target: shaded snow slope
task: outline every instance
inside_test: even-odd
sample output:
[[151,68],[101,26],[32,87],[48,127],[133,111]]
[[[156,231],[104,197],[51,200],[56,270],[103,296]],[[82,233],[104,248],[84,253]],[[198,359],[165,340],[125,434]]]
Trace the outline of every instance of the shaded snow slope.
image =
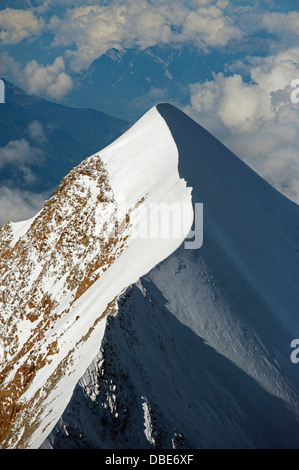
[[97,358],[78,383],[68,407],[43,446],[56,448],[91,447],[116,448],[121,447],[230,448],[278,448],[299,447],[299,381],[298,366],[290,361],[290,342],[299,336],[298,300],[298,255],[299,207],[281,195],[206,131],[179,110],[170,105],[164,104],[156,106],[169,128],[179,151],[179,173],[192,188],[193,202],[204,203],[204,244],[199,250],[186,250],[183,245],[130,288],[119,299],[117,316],[109,319],[100,351]]
[[[98,352],[105,329],[107,315],[116,313],[116,299],[127,287],[169,255],[180,245],[189,232],[193,217],[190,189],[178,175],[178,152],[167,125],[154,107],[132,128],[112,145],[85,160],[64,178],[54,195],[35,218],[25,223],[7,224],[0,230],[0,279],[0,320],[5,359],[1,372],[0,441],[3,448],[36,448],[41,444],[54,425],[69,401],[74,387]],[[186,215],[177,228],[175,238],[140,238],[135,235],[141,228],[147,228],[149,207],[159,203],[183,205]]]
[[298,422],[282,401],[268,392],[243,370],[212,347],[193,329],[183,324],[169,308],[167,300],[151,279],[147,277],[127,291],[120,300],[117,317],[109,317],[102,345],[101,353],[81,379],[65,412],[43,447],[48,448],[101,448],[105,449],[134,448],[262,448],[298,447]]
[[[186,266],[190,265],[190,257],[197,268],[193,269],[202,277],[206,270],[215,292],[212,297],[218,296],[219,300],[230,308],[230,317],[235,317],[245,330],[249,329],[252,335],[256,335],[255,348],[260,343],[273,367],[280,366],[282,371],[287,373],[293,382],[299,385],[299,374],[290,360],[290,340],[299,335],[298,303],[299,299],[298,284],[299,207],[277,191],[207,132],[180,111],[169,105],[160,105],[158,109],[166,121],[177,144],[180,156],[179,172],[193,188],[193,200],[203,202],[205,208],[204,231],[204,246],[198,251],[180,254],[186,261]],[[241,366],[246,354],[231,352],[231,358]],[[254,365],[250,361],[253,374],[258,374],[259,364],[263,359],[257,353]],[[223,353],[230,342],[222,338],[217,343],[218,350]],[[189,293],[195,283],[201,286],[201,282],[191,282],[188,277]],[[243,336],[241,342],[248,346],[247,336]],[[230,336],[228,325],[224,330],[226,335]],[[275,393],[275,383],[271,392]],[[193,311],[199,309],[194,306]],[[203,322],[198,319],[198,324]]]

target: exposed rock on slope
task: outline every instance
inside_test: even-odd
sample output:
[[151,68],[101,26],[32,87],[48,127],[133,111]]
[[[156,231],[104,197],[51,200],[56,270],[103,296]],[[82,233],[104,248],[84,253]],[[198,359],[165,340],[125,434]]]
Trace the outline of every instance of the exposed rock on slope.
[[90,447],[107,448],[129,447],[254,448],[299,448],[299,381],[298,366],[290,361],[292,339],[299,337],[298,300],[298,255],[299,207],[281,195],[206,131],[180,111],[169,105],[158,105],[158,109],[168,125],[179,151],[179,173],[193,188],[193,201],[204,203],[204,245],[198,250],[186,250],[183,245],[125,292],[118,302],[118,316],[109,319],[99,354],[77,385],[72,398],[62,417],[44,445],[56,448]]
[[[105,328],[106,316],[115,312],[115,300],[125,288],[175,250],[188,234],[192,221],[192,210],[190,189],[177,173],[178,155],[169,130],[156,109],[152,109],[145,117],[112,145],[84,161],[64,178],[54,195],[35,218],[24,223],[8,224],[1,229],[0,300],[0,319],[5,362],[1,371],[0,439],[2,447],[38,447],[62,413],[70,398],[73,388],[97,353]],[[186,204],[188,208],[179,239],[141,239],[134,236],[136,229],[147,225],[149,203],[173,203]]]

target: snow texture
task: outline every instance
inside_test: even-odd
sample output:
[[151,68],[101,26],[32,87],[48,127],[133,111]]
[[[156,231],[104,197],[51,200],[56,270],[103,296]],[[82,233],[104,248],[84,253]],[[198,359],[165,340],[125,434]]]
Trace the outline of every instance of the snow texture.
[[[7,225],[3,228],[2,240],[7,260],[2,266],[1,315],[5,327],[4,334],[7,339],[7,362],[10,366],[2,385],[5,400],[3,404],[4,416],[13,416],[17,401],[18,411],[4,442],[6,448],[38,448],[62,414],[72,395],[75,386],[97,354],[106,328],[107,314],[115,315],[115,300],[129,286],[177,249],[188,234],[192,224],[193,212],[191,201],[191,189],[178,175],[178,151],[167,125],[154,107],[125,134],[105,149],[85,160],[65,177],[55,194],[36,217],[27,222]],[[178,204],[185,208],[184,220],[176,220],[176,237],[136,237],[136,232],[146,233],[151,205]],[[106,231],[104,241],[97,235],[110,224],[113,217],[118,221],[119,232],[114,240]],[[114,409],[114,396],[110,396],[109,407],[112,414]],[[8,339],[13,334],[13,344],[9,344]],[[94,400],[96,389],[89,396]]]
[[[193,204],[204,203],[204,245],[198,250],[185,250],[183,243],[163,261],[156,262],[156,266],[132,285],[118,298],[118,315],[108,318],[99,352],[76,386],[69,404],[42,447],[49,448],[299,448],[299,368],[290,361],[292,339],[299,336],[298,305],[298,249],[299,215],[298,206],[279,193],[211,135],[179,110],[168,104],[160,104],[157,109],[170,131],[178,150],[180,175],[192,189]],[[121,145],[117,144],[114,148],[121,151]]]

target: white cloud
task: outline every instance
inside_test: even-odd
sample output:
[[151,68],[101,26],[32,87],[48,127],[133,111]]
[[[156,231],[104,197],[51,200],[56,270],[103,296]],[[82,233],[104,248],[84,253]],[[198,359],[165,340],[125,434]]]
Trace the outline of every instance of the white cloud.
[[[26,139],[22,138],[23,139],[13,140],[4,146],[0,148],[0,170],[8,165],[12,165],[13,168],[18,169],[22,176],[23,182],[30,184],[36,181],[36,176],[29,167],[34,164],[40,164],[43,160],[45,156],[43,148],[37,147],[33,147]],[[29,135],[40,144],[46,142],[41,140],[44,138],[36,126],[37,121],[33,121],[28,128]]]
[[0,147],[0,169],[9,164],[25,166],[36,162],[42,158],[43,153],[41,149],[35,147],[31,147],[27,140],[23,139],[16,140],[12,140],[3,147]]
[[292,34],[299,35],[299,13],[296,11],[291,11],[287,13],[271,12],[264,13],[261,18],[261,26],[271,33],[283,35],[287,34],[288,35]]
[[9,8],[0,11],[0,39],[3,44],[16,44],[26,38],[33,36],[38,36],[42,31],[44,27],[44,22],[42,18],[37,18],[31,10],[16,10]]
[[126,0],[116,0],[107,5],[87,5],[68,9],[62,18],[52,17],[48,29],[54,34],[53,46],[76,47],[68,50],[67,54],[71,59],[72,70],[78,71],[89,66],[91,62],[111,48],[128,48],[136,46],[141,48],[145,48],[159,44],[169,44],[180,45],[185,42],[190,42],[205,50],[211,46],[221,46],[226,44],[230,39],[243,37],[241,31],[231,18],[225,14],[224,8],[227,3],[223,0],[219,0],[216,5],[212,5],[207,2],[198,2],[191,8],[189,2],[172,1]]
[[71,77],[64,72],[65,68],[63,57],[57,57],[53,63],[54,64],[42,65],[35,60],[28,62],[22,71],[22,74],[20,78],[21,82],[26,88],[28,92],[33,94],[44,93],[50,97],[55,99],[59,99],[70,91],[73,85]]
[[290,97],[293,90],[290,85],[293,79],[299,78],[299,47],[294,47],[265,58],[253,58],[250,72],[252,83],[245,83],[241,75],[237,74],[225,76],[221,73],[214,75],[214,80],[203,83],[196,83],[190,86],[190,105],[185,108],[186,112],[190,114],[205,127],[279,190],[293,200],[299,202],[299,105],[292,103]]
[[9,76],[13,77],[13,79],[19,79],[17,78],[21,76],[21,67],[19,63],[12,57],[6,52],[0,54],[0,75],[4,77],[8,77]]
[[226,8],[229,4],[229,1],[227,0],[219,0],[216,2],[216,6],[219,8],[223,8],[222,9]]
[[[230,135],[226,143],[235,153],[241,157],[262,176],[275,187],[292,200],[299,203],[299,153],[298,149],[299,135],[299,109],[294,111],[294,105],[290,104],[286,104],[283,110],[281,107],[274,120],[262,123],[259,129],[252,133],[239,133],[234,135]],[[281,119],[281,113],[288,115],[289,117],[286,121]],[[296,117],[295,122],[291,119]]]
[[39,144],[44,144],[47,140],[47,138],[45,134],[42,126],[40,122],[36,120],[34,120],[29,124],[28,129],[29,136]]
[[0,76],[6,77],[14,81],[21,86],[28,92],[34,94],[42,94],[57,100],[61,98],[69,92],[73,86],[73,81],[69,74],[65,73],[65,64],[64,60],[61,56],[56,58],[52,64],[43,65],[34,60],[29,61],[24,67],[6,52],[0,54]]
[[43,207],[45,200],[49,196],[45,194],[37,194],[26,191],[21,191],[15,188],[14,189],[4,186],[0,186],[0,226],[4,224],[9,221],[15,221],[26,220],[32,217]]
[[[41,209],[48,194],[38,194],[27,191],[23,191],[14,186],[13,189],[9,183],[5,182],[0,185],[0,226],[7,222],[8,220],[13,221],[24,220],[31,217]],[[23,183],[30,184],[36,181],[36,176],[29,167],[33,164],[39,164],[44,158],[45,154],[42,148],[31,145],[26,139],[22,139],[12,140],[4,146],[0,148],[0,170],[9,165],[20,171]],[[28,135],[39,145],[43,145],[47,140],[41,124],[36,120],[29,123],[27,130]]]
[[83,5],[81,4],[84,3],[84,5],[93,4],[95,3],[95,0],[84,0],[36,0],[35,4],[36,3],[41,5],[33,6],[31,7],[34,12],[39,13],[43,13],[48,12],[51,8],[56,6],[63,7],[67,6],[71,7]]
[[208,46],[223,46],[227,44],[230,39],[242,39],[242,33],[238,26],[234,24],[233,20],[229,17],[224,15],[222,8],[215,5],[207,7],[202,7],[195,11],[191,11],[186,18],[184,25],[184,33],[187,38],[193,38],[194,42],[203,47]]
[[218,113],[224,124],[230,128],[240,131],[252,131],[258,128],[260,121],[262,120],[271,118],[272,114],[272,110],[271,101],[265,91],[258,84],[249,85],[245,83],[240,75],[235,75],[227,77],[220,75],[219,77],[222,82],[222,97],[220,100],[218,108]]

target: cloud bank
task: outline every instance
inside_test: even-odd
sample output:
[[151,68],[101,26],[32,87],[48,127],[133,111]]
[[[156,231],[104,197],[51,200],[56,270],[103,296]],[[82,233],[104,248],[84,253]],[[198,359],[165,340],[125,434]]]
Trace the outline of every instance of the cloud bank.
[[4,44],[16,44],[26,38],[34,36],[39,36],[45,28],[45,24],[43,19],[36,17],[31,10],[15,10],[10,8],[6,8],[5,10],[0,11],[0,41]]
[[40,65],[36,60],[32,60],[26,64],[25,68],[22,71],[22,76],[21,80],[28,92],[33,94],[46,93],[50,98],[59,99],[70,91],[73,85],[73,81],[69,75],[65,73],[65,64],[62,57],[57,57],[53,63],[54,64]]
[[[25,132],[26,138],[22,138],[10,141],[4,146],[0,148],[0,171],[7,166],[12,166],[19,169],[22,181],[26,184],[31,184],[35,182],[36,176],[32,171],[30,167],[34,164],[39,164],[45,157],[44,146],[47,142],[47,138],[40,122],[36,120],[29,123]],[[5,181],[0,184],[0,227],[8,221],[16,221],[25,220],[35,215],[43,206],[45,201],[49,196],[49,194],[40,194],[29,191],[25,191],[15,187],[17,182]]]
[[48,28],[54,36],[52,46],[75,47],[66,51],[71,60],[72,69],[78,71],[89,66],[91,62],[111,48],[123,48],[138,47],[142,49],[159,44],[181,45],[187,41],[204,50],[211,46],[213,47],[225,45],[231,39],[237,39],[243,37],[240,29],[229,16],[225,14],[224,8],[228,3],[224,0],[220,0],[214,5],[210,1],[202,2],[157,1],[141,0],[134,0],[128,1],[116,0],[106,5],[87,5],[68,9],[62,18],[52,17]]
[[41,65],[35,60],[29,61],[24,67],[6,52],[0,54],[0,76],[11,76],[13,80],[31,94],[40,94],[45,95],[57,101],[70,92],[73,87],[73,81],[70,75],[65,72],[65,61],[61,56],[56,58],[52,64]]
[[48,196],[43,194],[37,194],[27,191],[21,191],[15,188],[13,189],[6,186],[0,186],[0,226],[4,225],[7,221],[17,221],[26,220],[34,216],[43,207],[44,203]]
[[215,75],[213,80],[190,85],[190,105],[184,109],[212,133],[219,138],[235,153],[246,161],[250,166],[279,190],[292,200],[299,202],[299,105],[291,101],[292,90],[291,85],[293,79],[299,78],[299,47],[294,47],[265,58],[253,58],[250,70],[251,83],[246,83],[241,75],[237,74],[226,76],[222,73]]

